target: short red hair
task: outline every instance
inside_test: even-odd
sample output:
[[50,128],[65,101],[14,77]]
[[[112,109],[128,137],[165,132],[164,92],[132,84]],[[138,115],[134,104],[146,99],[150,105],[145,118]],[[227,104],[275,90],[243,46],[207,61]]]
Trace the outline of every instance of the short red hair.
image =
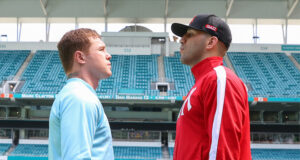
[[59,53],[60,58],[65,72],[67,74],[71,69],[73,65],[73,57],[75,52],[78,51],[88,51],[89,48],[91,44],[90,42],[90,38],[101,38],[101,37],[95,30],[84,28],[79,28],[81,29],[72,30],[64,34],[64,35],[58,43],[57,46]]

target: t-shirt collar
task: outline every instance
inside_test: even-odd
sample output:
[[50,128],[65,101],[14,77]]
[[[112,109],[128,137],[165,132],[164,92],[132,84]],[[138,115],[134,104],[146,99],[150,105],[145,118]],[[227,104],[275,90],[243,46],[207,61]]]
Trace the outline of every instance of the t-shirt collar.
[[74,82],[78,82],[82,83],[92,92],[96,95],[97,95],[95,90],[94,90],[92,86],[85,81],[79,78],[71,78],[67,80],[67,83]]

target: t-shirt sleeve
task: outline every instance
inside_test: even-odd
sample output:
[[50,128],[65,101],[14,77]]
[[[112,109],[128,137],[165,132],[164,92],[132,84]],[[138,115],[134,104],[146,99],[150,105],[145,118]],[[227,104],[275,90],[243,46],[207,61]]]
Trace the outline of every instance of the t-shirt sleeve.
[[81,159],[91,159],[91,149],[93,145],[93,138],[96,130],[98,119],[99,112],[97,109],[96,104],[92,102],[79,97],[74,96],[70,96],[65,98],[60,107],[61,109],[61,131],[60,129],[61,137],[61,150],[63,159],[70,159],[74,160]]

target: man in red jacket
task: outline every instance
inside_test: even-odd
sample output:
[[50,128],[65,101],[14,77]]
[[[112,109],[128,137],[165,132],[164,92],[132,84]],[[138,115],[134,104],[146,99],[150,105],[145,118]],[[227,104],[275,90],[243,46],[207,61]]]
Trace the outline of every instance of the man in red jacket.
[[248,99],[246,88],[243,82],[229,69],[223,66],[223,59],[230,45],[232,39],[229,27],[224,21],[214,15],[197,15],[192,20],[188,26],[174,22],[171,27],[173,33],[183,38],[180,41],[181,45],[180,50],[182,63],[190,66],[195,79],[195,84],[189,92],[178,115],[176,130],[176,136],[174,154],[174,160],[251,160],[250,141],[250,129]]

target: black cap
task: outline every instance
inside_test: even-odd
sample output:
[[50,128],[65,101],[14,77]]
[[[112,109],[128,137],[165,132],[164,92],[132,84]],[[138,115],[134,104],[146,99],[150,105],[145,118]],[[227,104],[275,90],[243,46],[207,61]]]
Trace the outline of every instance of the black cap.
[[229,27],[227,23],[226,23],[220,18],[214,15],[200,14],[202,15],[198,15],[193,18],[188,26],[183,24],[175,23],[172,24],[171,29],[174,34],[180,37],[181,37],[186,33],[189,28],[193,29],[203,31],[213,36],[216,36],[220,41],[224,43],[227,48],[228,49],[232,40],[231,32]]

